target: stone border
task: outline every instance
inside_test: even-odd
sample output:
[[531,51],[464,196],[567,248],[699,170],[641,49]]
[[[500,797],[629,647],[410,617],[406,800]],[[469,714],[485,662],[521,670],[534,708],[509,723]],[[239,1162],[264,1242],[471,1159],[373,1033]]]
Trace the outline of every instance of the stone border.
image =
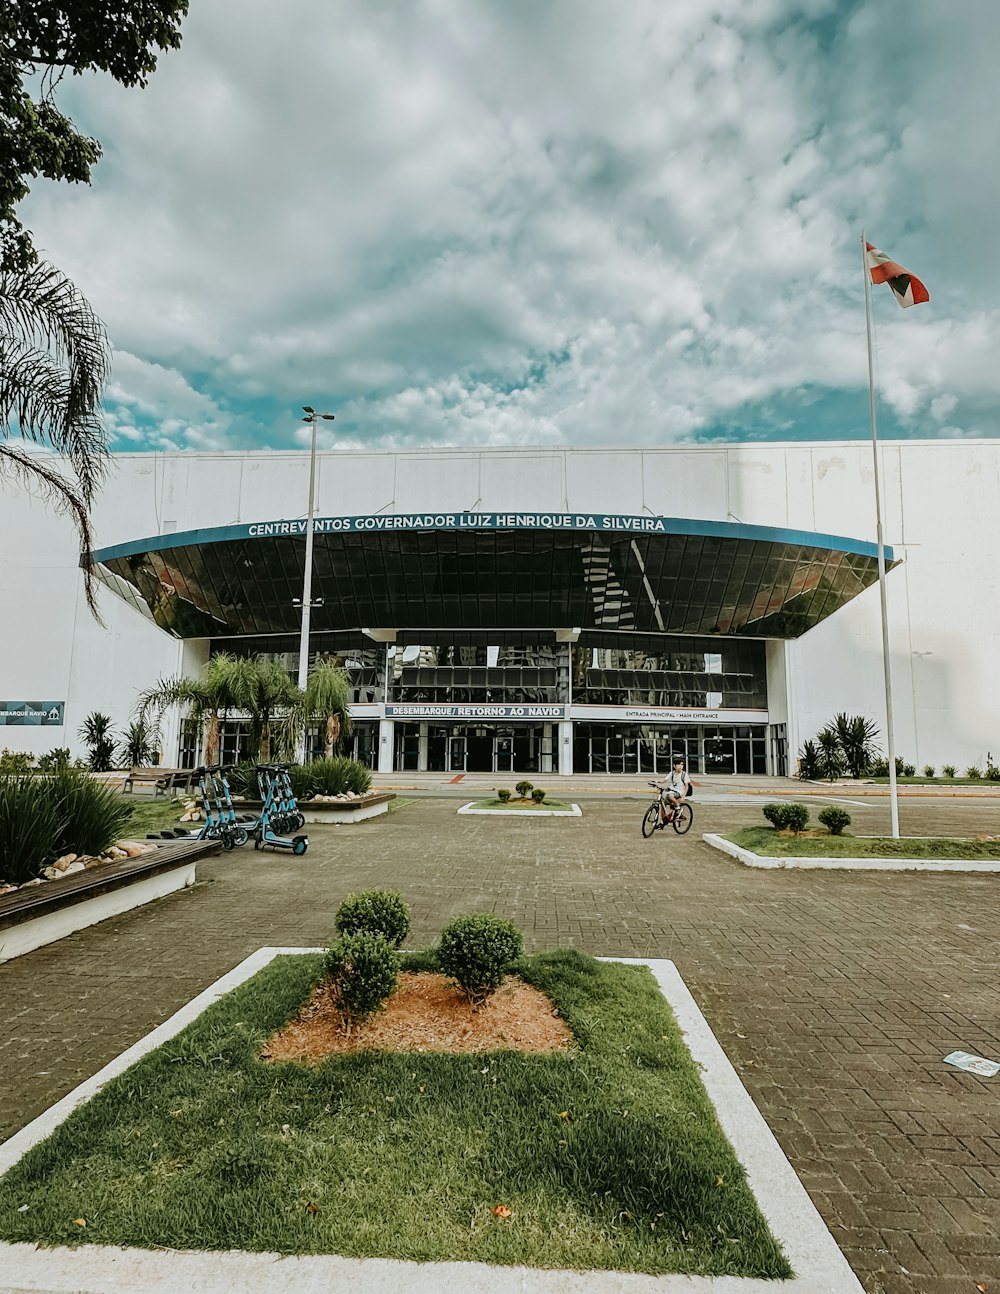
[[740,846],[717,834],[704,832],[702,838],[708,845],[729,855],[746,866],[768,869],[814,869],[892,871],[927,871],[973,873],[1000,873],[1000,859],[927,859],[905,858],[773,856],[761,855]]
[[473,801],[462,806],[456,811],[461,815],[502,816],[518,816],[535,818],[540,817],[555,816],[578,817],[582,816],[582,810],[578,804],[572,803],[568,810],[537,809],[483,809],[474,807],[477,802]]
[[[672,1009],[724,1131],[743,1165],[760,1209],[798,1275],[789,1280],[724,1277],[659,1276],[613,1271],[576,1271],[494,1266],[472,1262],[423,1263],[386,1259],[353,1259],[330,1255],[283,1257],[274,1253],[162,1251],[110,1246],[48,1247],[0,1242],[0,1268],[14,1283],[0,1284],[0,1294],[78,1294],[86,1290],[107,1294],[170,1294],[179,1289],[197,1289],[202,1294],[257,1294],[265,1287],[273,1294],[325,1294],[334,1288],[347,1294],[439,1294],[440,1289],[457,1288],[465,1294],[864,1294],[861,1286],[791,1166],[719,1044],[672,962],[663,959],[607,958],[649,967]],[[280,955],[324,951],[317,948],[260,948],[146,1036],[0,1146],[0,1175],[8,1171],[28,1150],[49,1136],[74,1110],[138,1060],[173,1037],[211,1005]]]
[[[341,826],[353,824],[386,814],[391,801],[397,798],[395,792],[371,792],[352,800],[326,800],[316,801],[309,799],[298,802],[298,810],[303,816],[307,825],[330,824]],[[260,800],[234,800],[234,808],[238,811],[247,810],[259,815],[262,806]]]

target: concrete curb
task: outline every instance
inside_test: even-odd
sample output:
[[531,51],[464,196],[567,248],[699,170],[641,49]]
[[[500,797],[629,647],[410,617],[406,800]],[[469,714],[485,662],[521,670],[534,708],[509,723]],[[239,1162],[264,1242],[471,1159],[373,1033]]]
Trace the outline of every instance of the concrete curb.
[[[787,1281],[732,1277],[651,1276],[626,1272],[549,1270],[465,1262],[425,1263],[384,1259],[350,1259],[332,1255],[287,1257],[272,1253],[164,1251],[94,1245],[46,1248],[0,1242],[1,1294],[134,1294],[174,1294],[181,1289],[206,1294],[258,1294],[263,1287],[273,1294],[373,1294],[436,1294],[451,1287],[465,1294],[864,1294],[861,1286],[777,1142],[730,1063],[672,962],[633,958],[608,959],[649,966],[672,1009],[724,1131],[745,1168],[760,1209],[798,1275]],[[0,1175],[10,1169],[27,1151],[50,1135],[71,1112],[135,1062],[177,1034],[207,1008],[280,955],[323,951],[304,948],[261,948],[0,1147]]]
[[765,869],[803,869],[889,871],[929,871],[971,873],[1000,873],[1000,860],[924,859],[856,857],[819,857],[787,856],[775,857],[757,854],[713,833],[704,833],[702,839],[712,847],[733,857],[746,866]]

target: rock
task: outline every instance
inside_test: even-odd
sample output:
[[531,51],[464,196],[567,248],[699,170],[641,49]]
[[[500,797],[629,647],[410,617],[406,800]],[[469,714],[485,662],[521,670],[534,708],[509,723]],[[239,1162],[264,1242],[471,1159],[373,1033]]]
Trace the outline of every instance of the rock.
[[62,870],[62,875],[68,875],[85,870],[86,866],[85,861],[78,859],[67,866]]
[[95,867],[100,866],[112,860],[104,856],[98,857],[89,857],[82,860],[84,864],[85,868],[89,869]]
[[10,893],[17,890],[17,886],[12,884],[0,883],[0,896]]
[[43,884],[43,878],[37,877],[24,883],[18,887],[19,889],[37,886]]
[[75,853],[67,853],[54,861],[52,866],[60,870],[71,863],[76,861],[79,856]]
[[119,841],[117,846],[118,850],[123,852],[126,857],[131,858],[137,858],[146,855],[154,850],[155,846],[134,841]]

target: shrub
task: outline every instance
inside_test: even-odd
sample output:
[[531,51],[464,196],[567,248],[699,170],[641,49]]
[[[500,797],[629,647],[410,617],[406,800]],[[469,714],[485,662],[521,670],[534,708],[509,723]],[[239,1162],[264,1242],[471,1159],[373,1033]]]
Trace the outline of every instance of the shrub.
[[986,778],[991,781],[1000,781],[1000,767],[994,765],[990,756],[988,756],[986,770]]
[[57,856],[69,852],[96,856],[108,849],[121,835],[134,808],[125,802],[116,790],[92,779],[78,770],[66,769],[47,779],[41,779],[41,785],[47,783],[59,806],[64,825],[57,842]]
[[302,772],[308,776],[311,795],[338,795],[350,792],[360,795],[370,790],[372,778],[371,770],[364,764],[345,756],[316,759],[302,768]]
[[17,752],[4,748],[0,753],[0,774],[18,776],[30,772],[34,762],[34,756],[29,752]]
[[491,914],[472,914],[454,918],[442,933],[438,956],[443,972],[456,980],[471,1003],[477,1004],[486,1000],[501,985],[506,968],[521,955],[523,946],[521,934],[511,922]]
[[845,810],[835,806],[827,806],[818,815],[819,821],[828,828],[829,832],[835,836],[840,836],[846,827],[850,825],[851,817]]
[[767,821],[769,821],[776,830],[781,830],[786,826],[787,812],[788,805],[781,803],[773,802],[763,806],[762,811],[763,815]]
[[914,777],[916,774],[916,768],[913,764],[904,762],[902,765],[902,770],[900,775],[906,777]]
[[543,788],[534,787],[531,791],[531,799],[536,804],[540,804],[545,800],[546,792]]
[[113,759],[115,748],[110,717],[96,710],[88,715],[78,730],[79,739],[87,746],[89,767],[94,771],[109,771],[113,766]]
[[508,803],[511,799],[512,793],[510,789],[505,788],[497,790],[497,797],[500,802],[504,804]]
[[880,753],[876,744],[879,732],[875,722],[860,715],[850,716],[843,712],[836,715],[828,728],[836,733],[839,743],[839,747],[847,770],[853,778],[860,778],[867,774],[873,762]]
[[870,769],[871,775],[875,777],[887,777],[889,772],[888,760],[880,758],[872,762]]
[[28,774],[0,779],[0,875],[10,883],[21,884],[40,874],[42,868],[64,853],[100,854],[118,838],[132,810],[114,790],[92,780],[83,772],[67,769],[51,776],[38,777]]
[[828,726],[817,734],[816,741],[818,749],[818,759],[821,775],[831,781],[844,773],[846,765],[841,745],[840,735],[835,727]]
[[332,983],[334,994],[348,1029],[353,1024],[366,1018],[382,1007],[395,990],[398,982],[399,956],[392,944],[380,934],[360,930],[352,934],[346,934],[332,944],[326,954],[324,965]]
[[809,811],[806,805],[796,803],[785,805],[785,828],[794,832],[799,833],[805,830],[809,817]]
[[400,947],[410,930],[410,918],[409,909],[399,892],[375,889],[361,892],[348,896],[339,907],[335,919],[335,926],[341,936],[351,935],[362,932],[380,935],[396,948]]
[[63,823],[60,805],[51,791],[48,779],[37,779],[28,774],[0,777],[0,878],[12,884],[22,884],[38,876],[43,867],[59,856],[58,844]]
[[[297,800],[305,800],[311,798],[314,793],[314,784],[312,770],[313,764],[302,765],[294,763],[289,770],[289,773],[293,794]],[[259,793],[255,791],[255,798]]]
[[969,766],[965,771],[965,776],[970,780],[980,780],[982,777],[981,769],[976,766]]
[[932,778],[935,776],[935,766],[927,764],[923,766],[922,773],[925,777]]
[[66,747],[55,748],[49,752],[42,754],[38,757],[37,766],[38,771],[44,773],[52,773],[64,770],[71,766],[70,750]]
[[239,799],[256,800],[260,798],[259,786],[254,761],[243,761],[232,768],[227,777],[232,796]]
[[821,775],[821,756],[815,742],[811,740],[805,740],[799,754],[799,764],[797,776],[802,780],[817,780]]
[[942,766],[942,776],[949,778],[954,778],[956,775],[956,767],[952,765],[947,764]]
[[517,782],[515,788],[519,798],[524,799],[528,798],[533,788],[532,784],[529,781],[524,780]]

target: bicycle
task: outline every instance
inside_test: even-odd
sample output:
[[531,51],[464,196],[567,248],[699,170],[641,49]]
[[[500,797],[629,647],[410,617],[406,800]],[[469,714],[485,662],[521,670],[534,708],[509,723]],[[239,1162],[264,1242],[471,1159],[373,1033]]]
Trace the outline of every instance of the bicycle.
[[675,807],[668,810],[666,820],[662,822],[660,817],[661,789],[657,783],[649,781],[648,785],[656,789],[657,794],[644,815],[641,827],[643,838],[649,838],[657,829],[665,829],[667,825],[672,825],[675,833],[681,835],[689,831],[693,821],[693,808],[685,799]]

